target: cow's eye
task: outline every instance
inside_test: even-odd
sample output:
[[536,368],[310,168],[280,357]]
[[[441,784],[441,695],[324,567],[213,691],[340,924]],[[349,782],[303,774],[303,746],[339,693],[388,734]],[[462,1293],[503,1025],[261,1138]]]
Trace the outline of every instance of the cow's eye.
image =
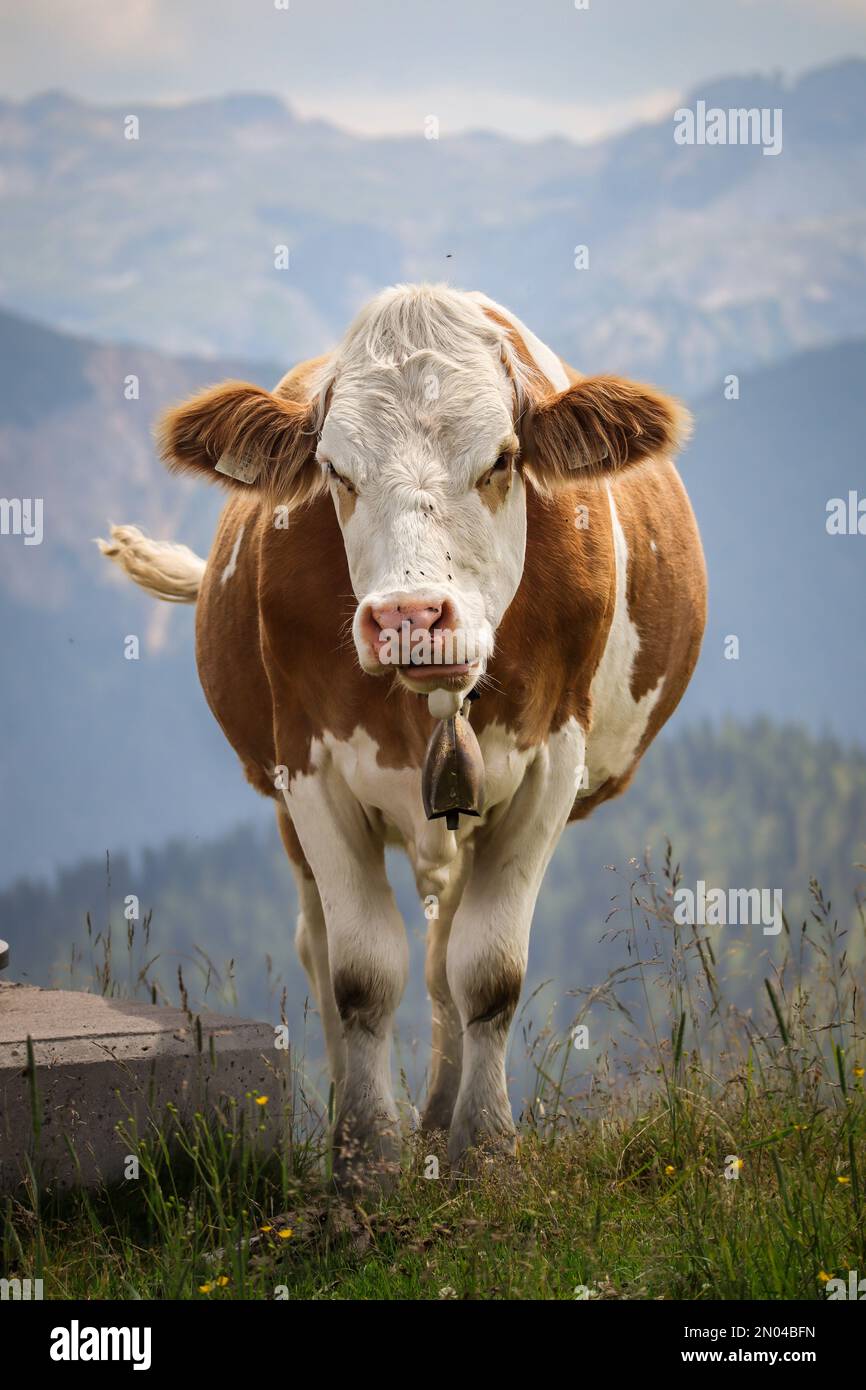
[[505,474],[510,468],[512,461],[512,455],[504,451],[482,476],[477,485],[489,487],[496,476]]
[[328,474],[349,491],[354,493],[355,489],[351,482],[338,472],[329,460],[327,466]]

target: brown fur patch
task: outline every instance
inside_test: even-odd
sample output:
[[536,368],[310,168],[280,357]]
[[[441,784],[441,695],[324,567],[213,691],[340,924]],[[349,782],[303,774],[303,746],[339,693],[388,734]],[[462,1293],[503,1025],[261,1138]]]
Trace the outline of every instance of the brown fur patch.
[[522,383],[519,387],[510,359],[507,354],[503,353],[502,361],[506,371],[512,382],[515,398],[515,418],[519,415],[520,395],[525,394],[533,400],[541,400],[551,392],[550,382],[537,365],[522,336],[509,319],[487,306],[482,306],[485,315],[505,330],[505,334],[513,352],[520,362]]
[[224,455],[258,470],[255,487],[284,501],[302,502],[324,486],[320,469],[314,460],[318,403],[292,401],[245,382],[232,381],[210,388],[164,414],[156,432],[160,454],[171,471],[190,470],[202,473],[211,481],[222,482],[231,487],[245,489],[251,485],[216,471],[216,465]]
[[664,681],[631,766],[620,777],[610,778],[591,795],[576,800],[570,819],[583,819],[599,804],[625,792],[645,751],[675,710],[685,692],[698,658],[706,619],[706,574],[698,530],[685,489],[672,462],[656,462],[617,474],[612,484],[615,506],[626,540],[629,556],[626,594],[629,616],[638,631],[639,645],[630,684],[631,697],[637,701]]
[[498,1029],[507,1030],[517,1006],[523,983],[523,972],[513,964],[502,963],[488,976],[481,977],[480,972],[476,981],[468,989],[468,1000],[469,1026],[493,1024]]
[[362,974],[355,968],[344,967],[335,971],[333,977],[333,988],[338,1011],[346,1028],[356,1026],[373,1035],[377,1034],[385,1017],[390,1015],[395,1005],[394,992],[389,983],[383,976],[372,974]]
[[339,483],[336,490],[338,515],[341,525],[345,526],[354,514],[358,494]]
[[476,488],[483,504],[494,514],[501,508],[510,493],[514,474],[514,460],[512,456],[508,456],[507,466],[501,469],[491,468],[478,481]]
[[632,699],[639,700],[673,670],[678,675],[676,682],[666,679],[643,741],[641,752],[672,714],[688,684],[700,650],[700,639],[706,620],[706,577],[697,527],[686,492],[673,464],[659,464],[622,475],[613,494],[629,550],[627,601],[630,616],[637,628],[640,642],[630,685]]
[[677,401],[653,388],[610,375],[583,379],[529,409],[521,422],[521,435],[532,478],[544,488],[572,480],[576,471],[584,469],[604,470],[621,468],[654,456],[662,458],[674,452],[688,435],[690,416]]
[[[574,716],[587,729],[591,719],[590,686],[603,652],[612,615],[615,596],[614,551],[608,504],[602,483],[585,478],[552,500],[527,489],[527,547],[522,582],[498,629],[494,656],[490,666],[491,685],[473,711],[472,722],[479,733],[490,722],[498,721],[516,731],[520,747],[536,746]],[[577,505],[589,506],[593,524],[581,531],[573,524]]]

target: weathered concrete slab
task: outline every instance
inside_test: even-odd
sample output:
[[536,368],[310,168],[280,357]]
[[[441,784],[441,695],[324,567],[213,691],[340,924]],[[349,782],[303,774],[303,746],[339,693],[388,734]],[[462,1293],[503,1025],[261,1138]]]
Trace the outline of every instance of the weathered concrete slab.
[[[289,1087],[288,1052],[275,1046],[275,1031],[269,1024],[205,1013],[191,1019],[182,1010],[0,981],[0,1186],[7,1189],[20,1183],[29,1157],[42,1182],[66,1184],[122,1181],[131,1144],[116,1133],[116,1125],[133,1119],[138,1135],[144,1134],[149,1120],[162,1118],[170,1102],[183,1115],[198,1109],[206,1114],[235,1100],[263,1129],[259,1142],[278,1145],[283,1137],[283,1098]],[[27,1037],[32,1039],[37,1125],[34,1121],[34,1088],[28,1065]],[[268,1106],[253,1107],[248,1094],[268,1095]]]

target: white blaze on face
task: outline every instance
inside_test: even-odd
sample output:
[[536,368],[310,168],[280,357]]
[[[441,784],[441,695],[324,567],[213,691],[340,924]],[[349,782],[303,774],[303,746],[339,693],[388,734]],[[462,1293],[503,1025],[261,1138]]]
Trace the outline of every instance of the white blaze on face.
[[[503,453],[516,449],[513,416],[513,386],[502,364],[498,329],[468,297],[440,289],[417,292],[388,291],[365,311],[336,356],[329,409],[323,425],[318,455],[328,471],[360,614],[364,604],[377,606],[394,594],[446,603],[464,637],[468,660],[485,659],[492,650],[494,633],[520,582],[525,555],[526,513],[523,481],[515,470],[507,490],[482,481]],[[370,670],[370,656],[356,620],[355,636],[362,665]]]

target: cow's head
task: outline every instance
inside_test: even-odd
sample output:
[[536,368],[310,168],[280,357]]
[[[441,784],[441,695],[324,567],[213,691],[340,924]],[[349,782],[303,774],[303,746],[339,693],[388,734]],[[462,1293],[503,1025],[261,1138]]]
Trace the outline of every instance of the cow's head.
[[493,651],[496,629],[520,585],[526,544],[526,485],[548,492],[575,480],[579,469],[614,469],[675,448],[687,417],[674,401],[649,388],[612,377],[588,378],[558,393],[543,376],[505,321],[476,298],[444,287],[419,286],[387,290],[364,309],[325,368],[312,399],[299,403],[242,382],[225,383],[168,413],[161,428],[162,452],[171,466],[207,471],[233,486],[259,486],[276,503],[299,503],[326,488],[331,492],[358,604],[352,628],[359,662],[371,676],[394,670],[405,687],[421,693],[441,687],[466,692],[478,681]]

